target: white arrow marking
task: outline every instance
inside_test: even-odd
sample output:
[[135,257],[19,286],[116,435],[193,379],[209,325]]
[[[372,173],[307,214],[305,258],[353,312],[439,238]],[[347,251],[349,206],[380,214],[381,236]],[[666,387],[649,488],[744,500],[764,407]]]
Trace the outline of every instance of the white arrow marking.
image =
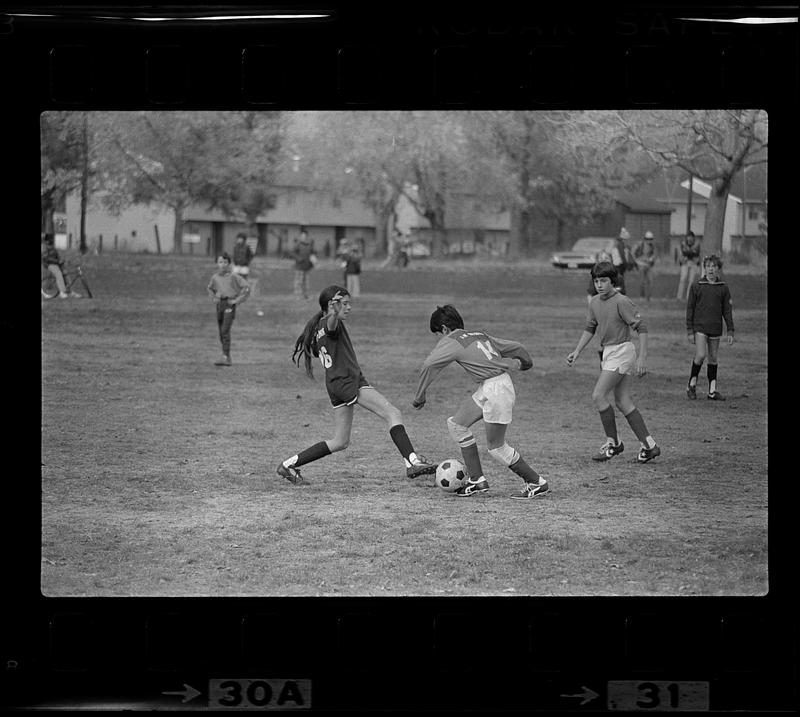
[[585,686],[581,686],[584,692],[576,694],[561,694],[560,697],[579,697],[583,698],[579,705],[583,705],[596,698],[600,695],[589,688]]
[[190,686],[184,683],[184,690],[180,691],[165,691],[161,694],[170,695],[182,695],[182,703],[185,703],[193,699],[201,694],[201,692]]

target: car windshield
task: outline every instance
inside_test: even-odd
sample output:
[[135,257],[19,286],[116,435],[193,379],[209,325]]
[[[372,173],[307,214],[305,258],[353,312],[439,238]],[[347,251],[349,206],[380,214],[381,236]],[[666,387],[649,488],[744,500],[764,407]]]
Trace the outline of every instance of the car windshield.
[[609,239],[605,238],[593,238],[583,238],[578,240],[572,247],[572,251],[579,251],[596,252],[607,247],[609,243]]

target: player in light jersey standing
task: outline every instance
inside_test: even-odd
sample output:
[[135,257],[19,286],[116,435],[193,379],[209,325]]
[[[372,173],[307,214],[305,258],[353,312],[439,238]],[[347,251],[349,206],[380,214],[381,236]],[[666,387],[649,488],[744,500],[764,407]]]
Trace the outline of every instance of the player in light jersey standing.
[[[597,461],[606,461],[623,452],[625,446],[618,438],[615,415],[615,406],[624,416],[642,445],[636,459],[640,463],[645,463],[660,455],[661,451],[650,434],[639,411],[630,397],[631,378],[635,374],[640,378],[646,374],[647,329],[635,304],[627,297],[614,288],[618,273],[612,262],[598,262],[591,271],[598,294],[591,298],[586,326],[575,349],[567,357],[567,363],[571,368],[583,349],[595,335],[599,336],[602,353],[601,371],[592,394],[592,399],[599,413],[607,440],[593,459]],[[635,330],[639,336],[640,348],[638,359],[635,347],[631,340],[631,330]]]
[[437,466],[415,452],[404,426],[401,412],[366,381],[359,365],[344,322],[351,310],[350,295],[344,287],[333,285],[323,290],[319,296],[320,311],[308,321],[302,334],[297,338],[292,359],[299,365],[302,358],[308,377],[313,378],[311,364],[312,356],[319,358],[325,370],[325,386],[334,409],[333,438],[318,442],[279,464],[277,474],[293,483],[302,482],[299,467],[344,449],[349,445],[355,405],[357,404],[385,420],[389,426],[390,437],[405,460],[407,478],[434,473]]
[[511,498],[528,499],[545,494],[549,489],[548,483],[526,463],[519,453],[506,442],[506,431],[512,420],[512,411],[515,401],[515,389],[508,371],[530,369],[533,365],[530,355],[521,343],[494,337],[482,331],[465,331],[462,318],[454,306],[449,304],[435,309],[430,319],[430,331],[442,337],[422,365],[417,391],[412,403],[414,408],[421,409],[426,401],[426,390],[443,368],[453,362],[459,363],[478,384],[478,388],[447,421],[448,432],[460,447],[469,479],[455,494],[464,498],[489,490],[489,485],[484,475],[475,438],[470,429],[481,417],[484,421],[489,455],[522,478],[524,486],[521,492],[513,494]]

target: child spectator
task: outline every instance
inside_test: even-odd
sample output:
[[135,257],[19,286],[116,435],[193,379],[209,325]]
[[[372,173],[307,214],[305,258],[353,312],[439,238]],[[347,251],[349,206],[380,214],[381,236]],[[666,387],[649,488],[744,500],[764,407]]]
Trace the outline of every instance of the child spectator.
[[222,348],[222,357],[214,364],[220,366],[231,366],[230,347],[230,337],[232,324],[235,318],[235,307],[247,299],[250,292],[250,288],[246,280],[238,274],[233,273],[231,266],[231,256],[225,251],[217,259],[218,271],[212,276],[207,288],[209,295],[216,306],[216,310],[220,341]]

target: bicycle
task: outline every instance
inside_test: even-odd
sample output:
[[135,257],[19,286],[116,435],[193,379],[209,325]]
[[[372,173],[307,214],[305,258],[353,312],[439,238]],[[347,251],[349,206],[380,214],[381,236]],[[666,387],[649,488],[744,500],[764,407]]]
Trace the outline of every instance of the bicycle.
[[[66,288],[68,292],[75,283],[79,282],[83,289],[87,298],[94,298],[86,277],[83,273],[82,268],[79,264],[68,264],[64,263],[61,267]],[[43,299],[51,299],[59,296],[59,289],[54,275],[47,269],[43,267],[42,274],[41,291]],[[76,292],[72,292],[75,296],[81,296]]]

